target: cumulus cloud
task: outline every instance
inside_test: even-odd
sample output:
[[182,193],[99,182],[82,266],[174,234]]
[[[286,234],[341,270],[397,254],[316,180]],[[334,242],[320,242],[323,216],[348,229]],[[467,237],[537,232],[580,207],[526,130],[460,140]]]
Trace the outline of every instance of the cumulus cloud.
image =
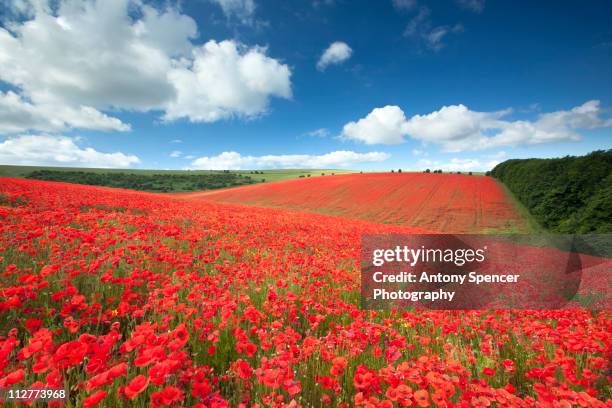
[[[43,0],[19,8],[25,10],[19,18],[10,13],[9,19],[0,30],[0,80],[11,84],[20,96],[34,106],[55,106],[78,111],[85,108],[92,121],[82,121],[78,127],[99,129],[99,119],[92,112],[105,110],[162,111],[166,120],[184,117],[194,121],[211,121],[236,116],[250,116],[266,113],[269,97],[290,98],[290,71],[287,66],[267,56],[264,48],[246,46],[236,41],[210,41],[200,46],[193,43],[198,34],[196,22],[174,7],[156,8],[137,0],[89,0],[81,2],[61,0],[52,7]],[[185,80],[192,81],[190,89],[185,86]],[[66,122],[65,127],[76,127]]]
[[404,123],[402,125],[403,131],[414,138],[429,142],[444,144],[460,143],[478,134],[483,129],[489,128],[497,123],[499,118],[510,112],[505,111],[495,112],[477,112],[469,110],[465,105],[459,105],[443,106],[440,110],[424,115],[415,115]]
[[446,161],[424,159],[418,160],[416,166],[418,170],[430,169],[441,169],[445,171],[460,171],[464,172],[469,171],[489,171],[502,161],[505,156],[505,152],[501,151],[492,155],[487,155],[476,158],[452,158]]
[[500,162],[493,160],[484,161],[480,159],[472,158],[453,158],[448,161],[431,161],[425,160],[417,162],[417,166],[421,169],[429,168],[434,169],[441,169],[445,171],[486,171],[491,169]]
[[83,148],[78,146],[75,139],[64,136],[42,135],[19,135],[0,142],[0,163],[16,165],[46,165],[69,166],[78,166],[108,168],[118,168],[129,167],[134,164],[140,163],[140,159],[136,156],[118,152],[108,153],[100,152],[90,147]]
[[4,16],[0,16],[0,19],[5,18],[11,18],[23,16],[29,16],[33,14],[35,9],[36,5],[32,0],[12,0],[10,1],[5,1],[3,4],[3,11]]
[[217,42],[212,40],[202,46],[193,50],[193,60],[189,66],[171,69],[168,74],[177,91],[177,97],[167,105],[164,120],[172,120],[185,117],[194,122],[211,122],[236,116],[243,117],[253,117],[265,113],[271,96],[291,98],[290,70],[287,66],[267,56],[265,48],[257,47],[249,48],[234,41]]
[[116,118],[110,117],[93,108],[85,106],[74,108],[69,106],[44,103],[38,104],[33,104],[25,100],[19,95],[10,91],[6,93],[0,92],[0,133],[14,133],[32,130],[47,132],[65,131],[74,128],[85,128],[102,131],[129,131],[131,127]]
[[[172,8],[160,12],[147,5],[138,6],[127,0],[99,1],[82,2],[60,1],[56,14],[48,8],[38,8],[32,19],[11,24],[11,31],[0,29],[0,65],[4,66],[0,74],[1,79],[21,88],[25,94],[37,103],[42,102],[92,106],[99,109],[111,107],[144,110],[161,107],[176,92],[165,77],[172,64],[170,55],[178,50],[186,51],[190,49],[189,39],[197,34],[196,24],[190,17],[182,15]],[[142,14],[140,19],[133,21],[127,12],[130,6],[138,7]]]
[[535,121],[518,120],[516,121],[504,120],[513,111],[509,109],[495,112],[474,112],[464,105],[443,106],[440,110],[424,115],[415,115],[407,120],[403,111],[397,106],[387,106],[375,109],[364,118],[356,122],[350,122],[345,125],[342,134],[344,138],[371,144],[393,144],[402,143],[406,136],[427,143],[439,144],[447,151],[455,151],[478,150],[503,146],[529,145],[562,141],[578,141],[581,137],[577,130],[599,128],[612,126],[612,118],[602,118],[603,113],[598,100],[592,100],[571,109],[540,114]]
[[253,22],[253,18],[256,6],[255,2],[252,0],[209,0],[214,3],[218,4],[227,18],[235,18],[242,22],[246,24],[250,24]]
[[350,122],[344,125],[341,135],[342,138],[355,140],[368,144],[399,144],[404,142],[406,117],[403,111],[397,106],[386,105],[385,107],[373,109],[365,118],[360,119],[356,122]]
[[391,155],[381,152],[377,152],[359,153],[351,151],[336,151],[321,155],[308,155],[304,154],[282,155],[244,156],[239,153],[232,151],[224,152],[216,156],[198,158],[191,163],[194,168],[210,170],[226,170],[277,168],[325,168],[348,167],[357,163],[380,162],[388,159]]
[[172,158],[178,158],[182,156],[182,152],[178,150],[174,150],[168,155]]
[[350,58],[353,52],[350,46],[344,42],[336,41],[331,44],[322,54],[317,64],[317,70],[323,71],[330,65],[335,65],[340,64]]
[[582,129],[591,129],[612,126],[612,119],[603,119],[599,101],[592,100],[569,110],[540,114],[535,121],[520,120],[514,121],[503,120],[512,110],[507,110],[495,112],[475,112],[462,105],[446,106],[435,112],[425,115],[416,115],[407,121],[404,127],[407,134],[414,138],[425,141],[442,144],[447,151],[477,150],[502,146],[511,146],[537,144],[564,141],[579,141],[581,137],[577,130]]

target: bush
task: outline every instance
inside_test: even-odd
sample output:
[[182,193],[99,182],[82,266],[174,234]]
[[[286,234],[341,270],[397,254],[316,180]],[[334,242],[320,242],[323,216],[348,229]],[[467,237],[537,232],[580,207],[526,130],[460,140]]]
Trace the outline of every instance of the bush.
[[38,170],[30,173],[25,177],[32,179],[112,187],[155,192],[176,192],[223,188],[227,186],[235,186],[255,183],[252,177],[226,171],[195,174],[191,173],[162,173],[156,174],[144,173],[76,171],[48,170]]
[[503,182],[530,211],[536,219],[546,228],[552,231],[565,233],[612,232],[612,150],[596,151],[581,157],[570,156],[554,159],[542,159],[508,160],[498,165],[492,170],[491,175]]

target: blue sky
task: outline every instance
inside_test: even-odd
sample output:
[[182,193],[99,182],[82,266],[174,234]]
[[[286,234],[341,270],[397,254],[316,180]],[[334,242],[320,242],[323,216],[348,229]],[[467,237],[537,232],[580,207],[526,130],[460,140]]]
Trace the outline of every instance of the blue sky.
[[607,1],[522,3],[478,0],[437,1],[409,0],[351,1],[334,0],[277,2],[258,0],[203,0],[178,3],[119,0],[78,2],[13,0],[0,13],[0,164],[30,164],[96,167],[171,168],[239,168],[326,167],[370,170],[440,168],[447,170],[485,170],[509,157],[551,157],[612,148],[612,3]]

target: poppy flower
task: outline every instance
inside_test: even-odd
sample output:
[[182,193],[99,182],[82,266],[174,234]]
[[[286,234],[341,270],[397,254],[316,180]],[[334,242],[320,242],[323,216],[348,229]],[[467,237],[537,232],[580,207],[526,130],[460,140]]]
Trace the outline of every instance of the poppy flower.
[[429,397],[429,393],[425,390],[419,390],[414,392],[413,396],[416,402],[419,407],[428,407],[430,404]]
[[482,373],[487,376],[491,376],[490,377],[495,375],[495,370],[489,367],[485,367],[484,369],[483,367]]
[[131,380],[124,389],[124,392],[127,398],[131,400],[135,399],[140,393],[142,393],[149,383],[149,379],[143,375],[138,375]]
[[[69,389],[71,398],[85,406],[122,406],[136,400],[153,407],[191,405],[201,408],[266,405],[272,408],[324,405],[342,408],[388,406],[501,406],[606,406],[610,334],[610,307],[597,307],[595,312],[571,307],[566,310],[390,310],[383,313],[361,309],[357,301],[360,288],[360,244],[363,234],[400,234],[424,232],[411,227],[380,224],[319,214],[214,202],[209,196],[167,195],[21,179],[0,178],[0,319],[6,323],[0,338],[0,386]],[[449,228],[463,229],[461,211],[472,206],[476,196],[483,204],[480,214],[508,214],[500,187],[483,179],[456,176],[430,199],[442,208],[459,207]],[[582,270],[580,290],[605,290],[603,277],[610,267],[604,263]],[[376,195],[348,189],[344,192],[355,210],[373,207]],[[418,196],[402,198],[402,210],[388,216],[427,215]],[[542,284],[536,275],[524,292],[529,296],[539,293]],[[382,176],[373,175],[374,187],[389,189],[395,185]],[[538,248],[522,254],[533,260],[550,249]],[[515,251],[504,268],[512,273]],[[290,203],[303,192],[282,196]],[[305,208],[319,200],[312,194]],[[585,265],[595,263],[590,257],[581,258]],[[333,185],[339,179],[320,178]],[[549,252],[550,263],[559,262]],[[439,221],[427,221],[433,229]]]
[[90,408],[94,407],[100,403],[107,395],[107,391],[103,390],[97,390],[89,396],[84,399],[83,402],[83,408]]

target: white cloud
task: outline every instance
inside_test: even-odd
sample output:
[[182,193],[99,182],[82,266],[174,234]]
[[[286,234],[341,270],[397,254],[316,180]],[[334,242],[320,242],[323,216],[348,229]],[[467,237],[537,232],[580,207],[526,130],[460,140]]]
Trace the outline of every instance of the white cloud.
[[184,142],[180,139],[174,139],[169,142],[175,144],[180,144]]
[[456,24],[452,26],[447,25],[437,26],[433,26],[430,16],[432,11],[426,6],[420,7],[418,12],[408,23],[404,32],[404,36],[410,37],[414,39],[419,43],[423,43],[426,47],[434,51],[440,51],[445,45],[443,41],[445,37],[452,33],[461,33],[464,29],[462,24]]
[[485,4],[486,0],[457,0],[457,3],[462,7],[477,13],[483,12]]
[[452,158],[446,161],[422,159],[416,162],[416,169],[423,170],[428,168],[432,170],[441,169],[444,171],[459,171],[463,172],[472,171],[486,171],[490,170],[500,163],[505,155],[504,152],[499,152],[498,154],[476,158]]
[[415,115],[403,124],[404,134],[409,134],[414,138],[428,142],[444,144],[451,144],[455,142],[461,142],[480,132],[484,128],[488,127],[496,122],[498,118],[510,112],[505,111],[488,113],[484,112],[475,112],[470,110],[465,106],[461,104],[459,105],[443,106],[440,110],[424,115]]
[[[194,37],[197,31],[196,24],[190,17],[178,14],[173,8],[160,12],[146,5],[139,6],[127,0],[111,1],[61,1],[56,14],[52,14],[48,9],[38,9],[32,19],[21,23],[13,22],[11,32],[0,28],[0,65],[4,67],[0,73],[0,79],[22,88],[24,93],[36,103],[41,102],[91,106],[98,109],[111,107],[141,110],[161,107],[176,92],[166,78],[172,63],[169,53],[173,50],[188,50],[190,46],[189,38]],[[144,15],[134,22],[128,15],[129,6],[137,7]]]
[[4,9],[3,10],[5,15],[4,18],[9,17],[30,16],[34,13],[35,5],[32,0],[13,0],[9,1],[5,1],[3,5]]
[[39,135],[22,135],[9,138],[0,143],[0,163],[16,165],[43,165],[76,166],[110,168],[128,167],[141,161],[137,156],[125,154],[120,152],[108,153],[100,152],[90,147],[82,148],[75,143],[75,139],[63,136]]
[[267,112],[270,96],[275,96],[288,99],[292,96],[290,79],[291,73],[287,65],[282,64],[266,55],[266,49],[259,47],[249,48],[233,41],[218,42],[211,40],[202,46],[193,50],[193,61],[190,66],[173,68],[169,73],[169,78],[176,88],[177,96],[166,108],[165,120],[172,120],[185,117],[194,122],[211,122],[236,116],[250,118]]
[[[51,105],[73,111],[87,110],[78,126],[65,120],[65,127],[100,128],[100,113],[106,110],[161,111],[167,120],[185,117],[193,121],[212,121],[236,116],[249,117],[266,113],[270,97],[290,98],[291,94],[290,71],[287,66],[265,55],[265,49],[258,46],[250,48],[235,41],[208,42],[200,47],[192,44],[198,33],[195,21],[170,5],[160,10],[137,0],[89,0],[81,2],[61,0],[53,7],[42,0],[34,3],[17,18],[12,12],[0,30],[0,79],[14,86],[21,98],[39,110]],[[37,129],[38,121],[33,118],[31,127],[24,123],[19,128]],[[192,81],[188,87],[184,81]]]
[[466,159],[452,158],[450,161],[441,165],[442,168],[449,171],[469,171],[473,170],[482,169],[483,164],[479,160],[475,159],[467,158]]
[[326,128],[321,128],[305,133],[306,136],[314,137],[318,137],[322,138],[326,137],[330,135],[330,131]]
[[341,136],[346,139],[356,140],[368,144],[399,144],[404,142],[405,131],[403,128],[406,122],[406,118],[403,111],[397,106],[388,105],[384,107],[373,109],[366,117],[361,119],[356,122],[350,122],[344,125]]
[[444,47],[443,39],[450,33],[460,33],[464,30],[463,25],[457,24],[453,26],[439,26],[434,28],[427,33],[423,33],[423,38],[427,46],[434,51],[438,51]]
[[172,158],[178,158],[182,156],[182,152],[178,150],[174,150],[168,155]]
[[535,144],[563,141],[577,141],[581,139],[580,135],[577,130],[612,126],[612,119],[602,119],[599,101],[593,100],[587,102],[568,111],[562,111],[540,114],[535,121],[509,121],[501,119],[509,114],[512,110],[507,110],[496,112],[475,112],[462,105],[445,106],[438,111],[425,115],[414,115],[405,125],[406,132],[414,138],[429,142],[440,143],[447,151],[455,151],[474,150],[504,146],[511,146]]
[[15,133],[30,130],[49,132],[65,131],[74,128],[85,128],[103,131],[129,131],[131,127],[116,118],[110,117],[93,108],[85,106],[74,108],[69,106],[44,103],[38,104],[33,104],[25,100],[19,95],[10,91],[6,93],[0,92],[0,133]]
[[485,171],[490,170],[501,162],[498,160],[483,159],[467,158],[463,159],[459,158],[452,158],[449,162],[443,163],[440,167],[443,169],[451,171]]
[[370,144],[401,144],[406,136],[427,143],[439,144],[447,151],[455,151],[478,150],[503,146],[529,145],[562,141],[578,141],[581,137],[577,131],[581,129],[591,129],[612,126],[612,118],[605,119],[601,117],[603,113],[598,100],[592,100],[569,110],[540,114],[535,121],[519,120],[515,121],[503,120],[513,111],[509,109],[493,112],[482,112],[472,111],[464,105],[450,105],[425,115],[415,115],[409,119],[405,118],[404,112],[398,106],[387,106],[375,109],[367,116],[357,122],[346,123],[342,135],[345,139],[351,139]]
[[417,0],[392,0],[392,3],[395,9],[402,11],[405,10],[410,10],[417,6]]
[[312,3],[313,7],[317,8],[323,6],[333,6],[336,4],[336,0],[313,0]]
[[419,8],[418,13],[409,21],[404,32],[404,36],[414,36],[425,30],[430,28],[431,26],[430,16],[431,12],[429,8],[425,6]]
[[327,168],[348,167],[358,163],[381,162],[388,159],[391,155],[381,152],[358,153],[351,151],[336,151],[321,155],[308,155],[304,154],[282,155],[245,156],[233,151],[229,152],[224,152],[216,156],[198,158],[191,163],[194,168],[212,170],[222,170],[227,169],[231,170],[246,169],[281,168]]
[[222,8],[223,12],[227,18],[236,18],[245,24],[252,24],[256,6],[255,2],[252,0],[209,0],[217,4]]
[[353,51],[350,46],[344,42],[336,41],[331,44],[322,54],[317,64],[317,70],[323,71],[330,65],[336,65],[341,63],[347,60],[351,57]]

